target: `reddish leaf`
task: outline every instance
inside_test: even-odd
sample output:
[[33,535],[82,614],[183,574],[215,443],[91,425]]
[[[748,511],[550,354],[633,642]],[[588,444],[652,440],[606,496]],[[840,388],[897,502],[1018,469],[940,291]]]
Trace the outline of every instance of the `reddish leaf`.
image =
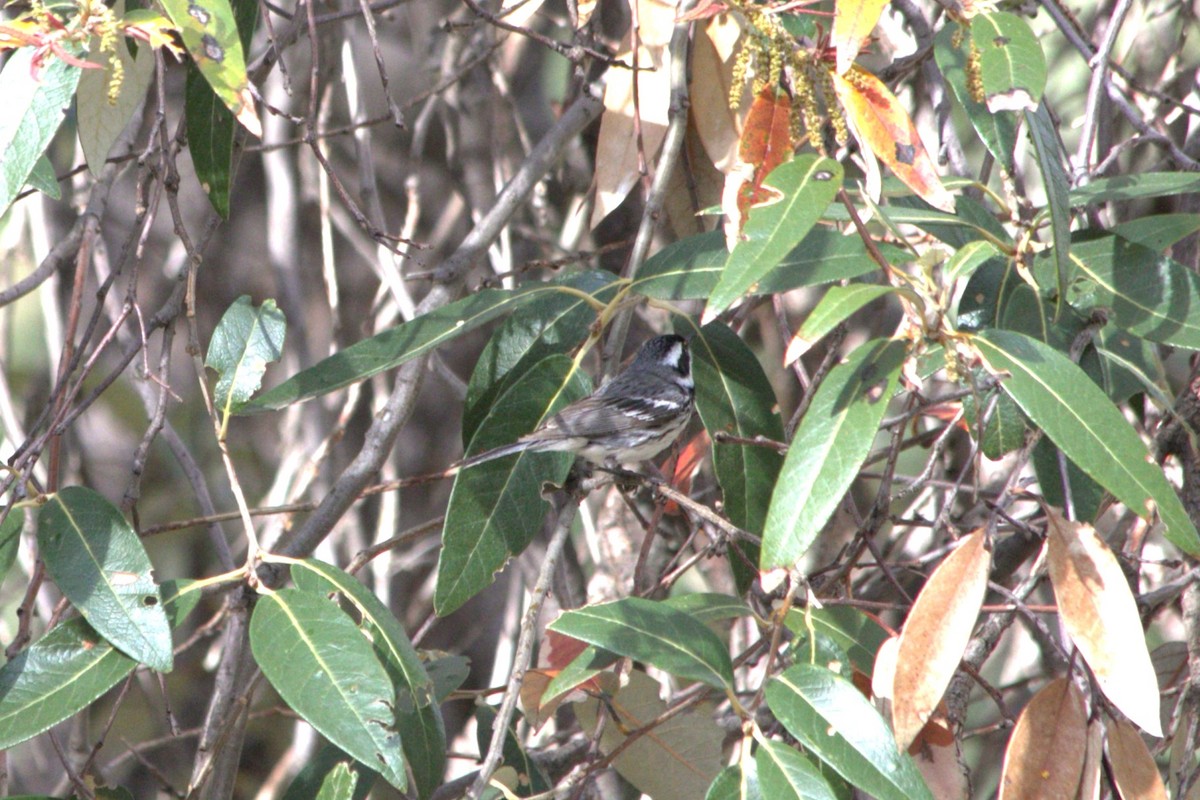
[[[706,430],[701,430],[680,450],[672,471],[671,485],[683,494],[690,494],[692,478],[696,472],[710,447],[710,440]],[[682,513],[678,505],[674,500],[667,502],[664,507],[664,514],[675,515]]]
[[924,147],[914,124],[895,96],[877,77],[853,64],[845,75],[833,74],[834,87],[851,128],[862,145],[888,166],[910,189],[927,202],[940,209],[953,212],[954,198],[941,183],[933,161]]
[[1086,753],[1087,719],[1082,697],[1069,679],[1060,678],[1053,681],[1035,695],[1020,715],[1005,753],[999,790],[999,800],[1023,800],[1027,798],[1074,798],[1079,787]]
[[786,91],[765,87],[753,101],[744,126],[739,147],[740,161],[753,168],[752,178],[742,185],[738,193],[738,208],[743,220],[749,208],[775,198],[776,193],[762,186],[765,178],[772,170],[787,159],[792,154],[791,131],[791,99]]

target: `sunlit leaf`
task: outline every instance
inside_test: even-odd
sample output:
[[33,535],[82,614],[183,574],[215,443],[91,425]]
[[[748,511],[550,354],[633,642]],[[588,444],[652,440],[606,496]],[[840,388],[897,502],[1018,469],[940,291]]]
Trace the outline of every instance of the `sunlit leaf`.
[[978,72],[988,109],[994,113],[1004,111],[1035,110],[1039,105],[1047,77],[1046,60],[1038,40],[1025,19],[1009,12],[993,12],[976,15],[971,21],[971,37],[978,56]]
[[887,4],[887,0],[839,0],[834,6],[834,14],[830,44],[836,50],[836,72],[843,75],[850,67],[873,30],[883,9]]
[[812,763],[793,748],[777,741],[766,740],[759,743],[756,758],[760,783],[764,797],[773,800],[836,800],[836,796],[820,772]]
[[25,47],[16,50],[8,58],[0,72],[0,97],[4,97],[4,113],[0,115],[0,215],[4,214],[17,195],[25,186],[31,173],[57,131],[74,96],[81,70],[56,57],[50,57],[41,69],[37,81],[31,78],[35,47]]
[[963,538],[957,547],[932,573],[919,594],[902,630],[893,685],[892,718],[897,743],[905,748],[913,741],[936,709],[957,669],[970,638],[986,592],[991,560],[984,531],[980,529]]
[[1145,445],[1115,406],[1073,361],[1046,345],[1016,332],[988,329],[972,340],[991,373],[1003,376],[1002,388],[1018,402],[1028,417],[1043,430],[1075,463],[1137,514],[1148,518],[1156,508],[1166,526],[1165,537],[1186,553],[1200,555],[1200,538],[1173,488],[1157,465],[1149,462]]
[[934,207],[950,212],[954,211],[954,197],[946,190],[911,118],[892,92],[875,76],[855,64],[843,75],[834,74],[833,81],[838,100],[862,143],[915,193]]
[[258,389],[267,366],[281,357],[286,333],[286,320],[273,299],[268,299],[256,308],[248,295],[242,295],[228,308],[213,333],[205,363],[219,375],[213,394],[213,403],[222,419],[244,405]]
[[832,767],[852,785],[882,800],[932,798],[910,757],[898,749],[894,738],[880,714],[855,686],[824,667],[801,663],[790,668],[767,684],[766,699],[772,712],[802,745]]
[[876,340],[859,346],[844,363],[832,369],[818,389],[793,438],[767,512],[760,564],[762,570],[780,566],[790,568],[809,548],[857,476],[859,469],[871,450],[879,424],[898,385],[900,369],[908,352],[904,341]]
[[1061,619],[1072,640],[1088,664],[1108,699],[1129,718],[1153,736],[1161,736],[1158,688],[1135,600],[1116,557],[1090,525],[1066,520],[1058,510],[1047,507],[1047,564]]

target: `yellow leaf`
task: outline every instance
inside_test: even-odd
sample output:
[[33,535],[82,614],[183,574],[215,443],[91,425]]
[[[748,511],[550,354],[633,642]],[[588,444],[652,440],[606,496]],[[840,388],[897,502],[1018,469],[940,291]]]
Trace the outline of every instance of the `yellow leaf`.
[[1134,597],[1115,556],[1090,525],[1066,520],[1058,510],[1047,508],[1047,564],[1062,621],[1072,640],[1092,670],[1101,689],[1111,702],[1143,730],[1161,737],[1160,697],[1155,673],[1146,644]]
[[954,198],[941,182],[933,161],[924,147],[914,124],[895,96],[878,78],[853,64],[845,75],[833,74],[833,83],[839,102],[846,114],[851,128],[863,147],[885,163],[900,180],[928,203],[947,212],[954,211]]
[[999,800],[1026,800],[1030,798],[1074,798],[1079,786],[1086,753],[1087,720],[1082,697],[1069,679],[1060,678],[1051,682],[1034,696],[1019,717],[1004,757],[999,790]]
[[887,0],[838,0],[835,5],[831,39],[831,44],[837,53],[836,68],[838,74],[844,74],[851,66],[863,44],[870,35],[877,22],[883,7],[887,4]]
[[985,595],[992,554],[987,550],[984,532],[980,529],[965,537],[959,545],[933,572],[918,596],[901,632],[895,675],[893,682],[892,719],[897,742],[902,749],[907,747],[916,737],[937,707],[957,669],[974,627]]

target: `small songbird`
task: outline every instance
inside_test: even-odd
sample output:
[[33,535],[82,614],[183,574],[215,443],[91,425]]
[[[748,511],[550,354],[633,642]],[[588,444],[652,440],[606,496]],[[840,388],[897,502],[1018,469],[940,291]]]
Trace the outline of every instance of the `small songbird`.
[[575,453],[599,465],[635,463],[650,459],[670,445],[688,425],[694,405],[694,387],[688,343],[683,337],[672,334],[654,337],[644,344],[633,361],[625,370],[587,397],[570,404],[514,443],[483,452],[464,460],[460,466],[464,468],[518,453],[559,451]]

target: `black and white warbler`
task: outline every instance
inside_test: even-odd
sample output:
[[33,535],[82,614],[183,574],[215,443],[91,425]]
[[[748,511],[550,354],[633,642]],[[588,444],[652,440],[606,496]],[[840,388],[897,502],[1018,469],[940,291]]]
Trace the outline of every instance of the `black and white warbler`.
[[631,364],[621,373],[587,397],[570,404],[514,443],[482,452],[463,461],[460,466],[464,468],[521,452],[571,451],[596,464],[617,464],[641,462],[654,456],[670,445],[688,425],[694,405],[694,387],[688,343],[683,337],[671,334],[652,338],[644,344]]

